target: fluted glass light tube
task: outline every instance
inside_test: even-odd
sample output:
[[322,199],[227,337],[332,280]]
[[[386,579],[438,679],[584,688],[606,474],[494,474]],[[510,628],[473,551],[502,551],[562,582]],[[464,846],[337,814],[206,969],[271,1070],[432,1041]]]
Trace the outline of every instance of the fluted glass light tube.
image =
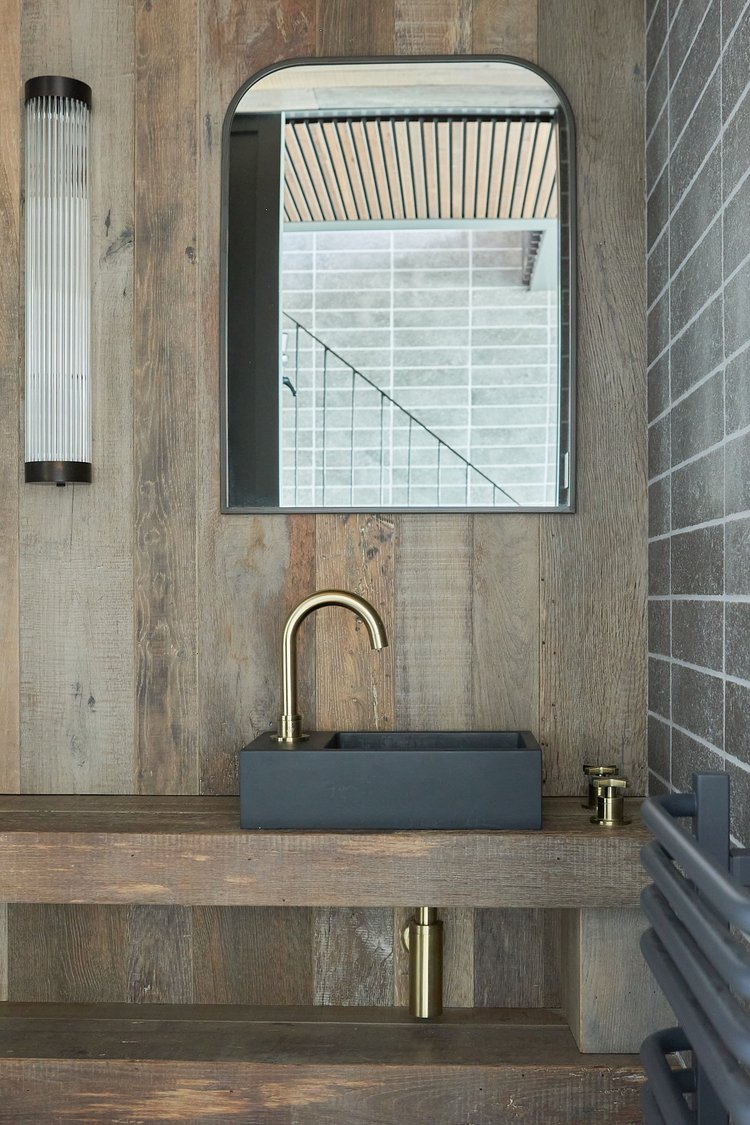
[[89,150],[91,89],[80,80],[56,76],[41,76],[26,82],[25,256],[26,272],[25,322],[26,356],[25,404],[25,480],[31,482],[89,482],[91,478],[91,398],[89,356],[90,294]]

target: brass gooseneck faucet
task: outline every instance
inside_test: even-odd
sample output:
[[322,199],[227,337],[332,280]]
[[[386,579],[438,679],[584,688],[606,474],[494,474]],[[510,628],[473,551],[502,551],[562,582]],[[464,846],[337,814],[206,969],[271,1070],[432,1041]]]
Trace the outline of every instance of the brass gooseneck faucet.
[[308,738],[303,732],[301,717],[298,712],[297,695],[297,633],[302,622],[309,614],[324,606],[340,606],[350,610],[360,617],[367,628],[371,645],[374,650],[379,650],[387,646],[388,642],[383,622],[377,612],[369,602],[357,595],[339,590],[325,590],[314,593],[302,600],[289,615],[283,631],[281,681],[282,712],[279,716],[276,739],[280,744],[293,745]]

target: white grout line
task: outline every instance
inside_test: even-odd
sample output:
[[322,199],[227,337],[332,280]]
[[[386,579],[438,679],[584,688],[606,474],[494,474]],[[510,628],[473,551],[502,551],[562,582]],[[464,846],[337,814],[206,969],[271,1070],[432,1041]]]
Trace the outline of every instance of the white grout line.
[[[750,434],[750,425],[724,435],[719,441],[676,464],[664,472],[655,476],[648,481],[649,485],[660,481],[682,469],[703,459],[715,452]],[[741,518],[745,513],[729,513],[721,517],[717,517],[716,521],[706,521],[706,527],[712,522],[719,522],[733,518]]]
[[666,664],[679,666],[708,676],[715,679],[743,687],[750,688],[750,680],[730,675],[725,672],[688,662],[673,656],[649,652],[648,658]]
[[[676,73],[673,81],[668,85],[667,100],[671,95],[686,64],[691,51],[706,21],[709,12],[713,5],[709,3],[706,8],[695,32],[690,42],[685,51],[681,65]],[[663,47],[654,63],[651,75],[649,77],[647,85],[648,86],[660,60],[663,52]],[[664,46],[666,46],[671,37],[669,31],[666,37]],[[677,12],[670,25],[670,30],[674,26]],[[721,19],[721,13],[719,13],[719,19]],[[709,78],[705,85],[708,85]]]
[[714,527],[722,527],[729,523],[747,519],[750,515],[750,511],[746,510],[738,513],[732,513],[696,524],[673,529],[667,532],[653,536],[648,539],[648,544],[671,539],[679,535],[688,534],[697,531]]
[[732,604],[750,604],[750,595],[726,594],[713,595],[707,594],[668,594],[662,595],[648,594],[648,600],[655,602],[706,602]]

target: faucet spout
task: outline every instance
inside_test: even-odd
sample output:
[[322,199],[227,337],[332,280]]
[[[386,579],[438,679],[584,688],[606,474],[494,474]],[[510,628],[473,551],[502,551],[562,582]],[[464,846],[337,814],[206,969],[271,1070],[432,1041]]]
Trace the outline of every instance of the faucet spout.
[[371,604],[356,594],[337,590],[325,590],[312,594],[301,601],[291,612],[284,627],[282,642],[281,690],[282,710],[278,721],[277,742],[289,745],[305,740],[307,736],[303,733],[301,717],[298,712],[297,695],[297,636],[299,628],[305,618],[318,609],[327,606],[341,606],[354,612],[364,623],[367,629],[372,650],[382,650],[388,643],[385,628],[379,615]]

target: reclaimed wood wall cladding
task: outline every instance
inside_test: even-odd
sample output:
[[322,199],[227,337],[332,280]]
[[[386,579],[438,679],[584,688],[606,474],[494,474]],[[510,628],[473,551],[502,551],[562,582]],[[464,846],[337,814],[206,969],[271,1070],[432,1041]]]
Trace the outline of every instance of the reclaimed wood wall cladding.
[[[580,792],[580,764],[592,749],[623,760],[636,792],[642,788],[645,752],[645,455],[641,152],[642,11],[636,3],[612,7],[604,0],[104,0],[1,0],[8,66],[0,74],[3,242],[17,247],[20,132],[19,75],[68,71],[92,84],[95,102],[93,156],[95,483],[86,488],[16,490],[18,278],[14,267],[0,275],[1,453],[8,468],[0,509],[0,559],[8,577],[0,591],[0,633],[6,664],[0,686],[0,781],[9,792],[226,793],[236,791],[238,747],[273,722],[278,702],[277,668],[282,622],[299,597],[324,585],[341,585],[370,597],[384,615],[392,646],[374,655],[351,615],[331,608],[301,632],[301,710],[320,726],[530,727],[543,737],[548,794]],[[248,75],[286,57],[510,53],[539,61],[570,93],[578,127],[580,186],[579,512],[572,516],[220,516],[218,479],[219,215],[221,130],[227,104]],[[88,999],[388,1004],[405,1002],[405,957],[398,941],[404,911],[347,909],[9,907],[8,912],[8,991],[15,999]],[[446,912],[447,996],[450,1004],[552,1004],[558,987],[559,927],[550,917],[528,958],[512,939],[538,921],[515,912],[463,909]],[[67,970],[46,976],[51,952]]]

